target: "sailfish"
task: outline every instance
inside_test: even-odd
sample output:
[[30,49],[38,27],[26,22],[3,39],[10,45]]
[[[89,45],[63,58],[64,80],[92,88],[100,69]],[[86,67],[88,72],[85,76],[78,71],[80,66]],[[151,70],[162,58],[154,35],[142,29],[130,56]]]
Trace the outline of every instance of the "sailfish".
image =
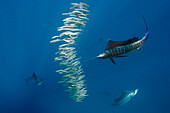
[[28,83],[26,84],[33,83],[38,86],[42,85],[44,82],[40,76],[37,76],[35,72],[33,72],[32,76],[24,80]]
[[133,91],[125,90],[123,91],[121,96],[120,97],[115,99],[113,105],[112,103],[113,106],[118,105],[122,105],[130,101],[131,101],[132,104],[132,100],[133,98],[137,93],[139,89],[137,89]]
[[115,64],[116,64],[114,60],[113,61],[113,57],[127,57],[122,55],[138,49],[139,50],[144,43],[145,43],[148,38],[150,31],[149,33],[148,27],[146,23],[144,16],[143,18],[146,28],[146,32],[144,36],[140,39],[137,38],[139,37],[134,37],[134,38],[123,41],[115,41],[109,40],[106,47],[105,51],[101,54],[100,54],[94,59],[104,59],[108,58]]

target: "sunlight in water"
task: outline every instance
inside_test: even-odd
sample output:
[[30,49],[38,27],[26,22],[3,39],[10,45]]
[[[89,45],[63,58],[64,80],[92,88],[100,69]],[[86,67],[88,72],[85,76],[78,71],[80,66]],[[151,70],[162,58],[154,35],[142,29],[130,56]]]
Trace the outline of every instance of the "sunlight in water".
[[60,61],[60,63],[61,69],[57,70],[56,72],[63,75],[62,81],[58,82],[61,83],[69,89],[65,90],[68,91],[70,93],[70,97],[76,101],[77,102],[81,102],[87,95],[86,85],[84,84],[84,80],[82,79],[86,76],[83,73],[83,71],[82,66],[80,62],[80,58],[77,58],[76,54],[76,48],[74,47],[75,43],[75,39],[79,37],[78,36],[82,30],[81,28],[85,26],[86,21],[88,20],[87,16],[89,12],[87,9],[88,5],[84,3],[80,2],[81,3],[71,3],[72,7],[70,9],[74,10],[73,11],[68,13],[63,13],[63,15],[67,15],[69,16],[62,21],[64,21],[64,25],[60,27],[58,27],[58,31],[62,31],[61,32],[58,36],[53,36],[52,39],[51,43],[56,42],[61,42],[61,44],[59,47],[57,53],[56,51],[57,56],[55,59],[55,61]]

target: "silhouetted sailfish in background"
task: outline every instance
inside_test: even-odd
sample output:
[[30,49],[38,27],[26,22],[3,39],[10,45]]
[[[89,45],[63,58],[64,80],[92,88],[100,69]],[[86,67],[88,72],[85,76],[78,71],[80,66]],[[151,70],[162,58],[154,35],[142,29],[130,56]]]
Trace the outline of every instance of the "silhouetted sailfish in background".
[[131,91],[127,90],[123,91],[121,96],[119,98],[115,99],[113,105],[112,103],[113,106],[118,105],[122,105],[130,101],[131,101],[132,104],[132,100],[133,98],[137,93],[139,89],[135,89],[137,90]]
[[43,82],[42,78],[36,75],[35,72],[34,72],[31,77],[30,77],[24,80],[27,82],[28,85],[31,81],[32,82],[36,85],[38,86],[42,85],[44,81]]
[[106,45],[106,50],[101,54],[96,57],[95,59],[103,59],[110,58],[111,61],[115,64],[116,64],[114,60],[113,61],[113,57],[125,57],[127,56],[122,56],[122,54],[125,54],[134,50],[139,49],[140,49],[140,48],[145,42],[148,38],[150,31],[149,33],[148,27],[146,23],[144,16],[143,19],[146,26],[146,32],[144,36],[142,37],[144,38],[138,39],[138,37],[135,37],[131,39],[124,41],[115,41],[109,40],[107,46]]

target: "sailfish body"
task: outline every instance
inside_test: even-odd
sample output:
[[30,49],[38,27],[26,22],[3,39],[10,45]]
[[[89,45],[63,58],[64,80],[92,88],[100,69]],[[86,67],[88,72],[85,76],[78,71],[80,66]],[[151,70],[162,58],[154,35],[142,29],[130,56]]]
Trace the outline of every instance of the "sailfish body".
[[126,90],[122,92],[122,95],[118,98],[113,101],[116,102],[112,104],[113,106],[116,105],[122,105],[130,101],[132,102],[133,97],[137,94],[138,90],[137,88],[135,91],[130,91]]
[[38,86],[42,85],[44,82],[41,77],[36,75],[35,72],[34,72],[31,77],[30,77],[24,80],[28,83],[26,84],[33,83]]
[[136,37],[133,38],[128,40],[122,41],[115,41],[109,40],[105,50],[104,52],[96,57],[98,59],[103,59],[110,58],[111,61],[115,64],[116,64],[113,59],[113,57],[125,57],[123,56],[122,55],[130,52],[137,49],[141,49],[140,48],[145,42],[148,38],[150,31],[149,33],[148,28],[145,20],[143,17],[146,27],[146,32],[144,36],[140,39],[139,39]]

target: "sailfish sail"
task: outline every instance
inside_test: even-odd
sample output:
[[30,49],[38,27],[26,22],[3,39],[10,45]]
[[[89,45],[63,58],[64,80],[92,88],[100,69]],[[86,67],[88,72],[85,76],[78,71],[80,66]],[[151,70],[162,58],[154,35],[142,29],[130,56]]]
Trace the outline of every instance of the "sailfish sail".
[[138,39],[139,38],[135,37],[134,38],[126,40],[127,41],[115,41],[109,40],[107,44],[106,49],[108,49],[119,46],[123,46],[129,44],[130,44],[137,41]]

